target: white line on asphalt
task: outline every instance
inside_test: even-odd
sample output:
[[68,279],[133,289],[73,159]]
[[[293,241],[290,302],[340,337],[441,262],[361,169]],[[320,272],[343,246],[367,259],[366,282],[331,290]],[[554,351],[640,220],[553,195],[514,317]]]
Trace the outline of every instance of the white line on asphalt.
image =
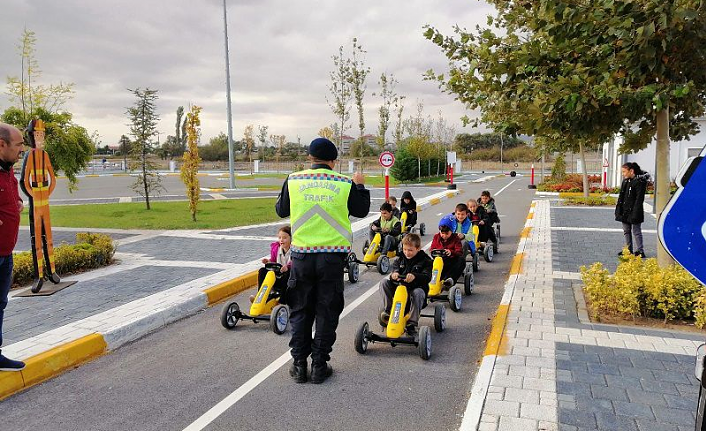
[[[576,231],[599,232],[614,232],[621,233],[624,231],[620,228],[603,228],[581,227],[551,227],[550,229],[553,231]],[[643,229],[642,232],[644,233],[648,233],[652,234],[657,233],[657,230]]]
[[496,196],[500,194],[511,185],[518,180],[512,180],[511,182],[504,187],[499,190],[495,195]]
[[443,212],[439,212],[441,213],[437,213],[436,216],[440,216],[444,214]]
[[[288,350],[249,380],[217,404],[184,429],[184,431],[200,431],[210,424],[222,414],[236,403],[290,360],[290,350]],[[379,289],[377,282],[372,287],[361,295],[344,309],[339,319],[343,318],[356,308],[371,296]],[[430,245],[431,241],[424,246],[426,250]]]

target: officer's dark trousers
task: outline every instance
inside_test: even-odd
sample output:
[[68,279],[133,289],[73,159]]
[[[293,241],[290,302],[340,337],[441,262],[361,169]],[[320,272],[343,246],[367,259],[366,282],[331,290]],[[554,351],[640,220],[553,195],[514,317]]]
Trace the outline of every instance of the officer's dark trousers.
[[[313,363],[321,363],[329,361],[333,345],[336,339],[336,330],[340,315],[344,307],[343,282],[343,271],[346,253],[313,253],[305,254],[292,252],[292,265],[291,274],[288,284],[288,301],[290,308],[290,321],[292,332],[290,343],[294,360],[305,360],[311,355]],[[315,323],[315,333],[312,340],[312,327]]]

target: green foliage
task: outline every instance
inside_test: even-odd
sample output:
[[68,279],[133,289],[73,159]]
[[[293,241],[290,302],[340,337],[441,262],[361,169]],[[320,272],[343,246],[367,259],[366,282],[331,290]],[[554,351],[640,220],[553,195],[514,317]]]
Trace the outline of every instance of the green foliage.
[[560,153],[556,158],[551,172],[551,179],[555,181],[562,181],[566,176],[566,166],[565,157],[564,153]]
[[201,161],[199,154],[198,144],[200,135],[200,120],[199,116],[201,108],[197,106],[192,106],[190,112],[187,114],[186,125],[188,148],[183,157],[183,162],[181,168],[181,178],[185,185],[187,194],[192,221],[196,222],[196,217],[197,209],[200,198],[200,189],[198,175],[199,164]]
[[656,259],[643,259],[630,253],[625,248],[615,274],[611,275],[600,263],[595,263],[588,268],[582,266],[581,271],[585,292],[591,304],[593,318],[598,318],[602,315],[608,315],[624,317],[640,317],[661,318],[666,322],[676,319],[696,319],[696,325],[702,329],[706,323],[706,289],[678,264],[660,268]]
[[589,196],[588,198],[577,196],[569,196],[563,198],[563,205],[572,206],[616,206],[616,198],[608,196],[605,197],[601,196]]
[[438,162],[441,162],[441,166],[444,166],[445,160],[440,159],[433,154],[425,157],[420,160],[413,154],[410,151],[409,145],[403,145],[395,154],[395,164],[390,170],[392,177],[399,182],[409,182],[418,180],[421,177],[429,177],[435,175]]
[[[221,132],[220,134],[210,139],[208,144],[203,146],[199,147],[199,153],[203,160],[208,161],[226,161],[229,159],[228,146],[228,139],[225,133]],[[240,148],[241,147],[240,142],[235,142],[235,147]]]
[[[86,129],[72,122],[72,114],[67,112],[60,112],[52,113],[42,108],[36,108],[33,112],[36,117],[44,121],[46,129],[45,149],[49,155],[53,167],[56,172],[62,171],[69,181],[69,188],[72,192],[77,188],[78,180],[76,175],[87,167],[95,150],[95,147]],[[13,125],[23,131],[28,126],[22,110],[16,107],[7,108],[0,118],[3,122]]]
[[[463,154],[467,154],[478,150],[496,148],[500,149],[501,141],[499,133],[477,133],[471,134],[465,133],[461,133],[455,136],[453,147],[456,152]],[[523,141],[513,136],[503,136],[502,142],[504,151],[520,146],[525,145]]]
[[135,138],[131,149],[131,157],[133,161],[133,168],[138,169],[138,175],[132,186],[133,190],[145,198],[146,209],[150,210],[150,196],[162,190],[161,180],[157,172],[157,166],[147,157],[154,149],[156,143],[152,140],[157,134],[157,125],[159,117],[156,111],[157,90],[138,88],[134,90],[129,90],[136,98],[134,105],[126,109],[130,120],[130,133]]
[[[97,268],[111,264],[115,251],[115,246],[111,237],[107,235],[94,233],[76,233],[76,245],[64,244],[54,248],[54,256],[57,273],[61,275],[83,272],[90,269]],[[29,283],[33,280],[34,272],[32,256],[31,252],[27,251],[13,255],[14,264],[13,271],[13,286],[21,286]]]

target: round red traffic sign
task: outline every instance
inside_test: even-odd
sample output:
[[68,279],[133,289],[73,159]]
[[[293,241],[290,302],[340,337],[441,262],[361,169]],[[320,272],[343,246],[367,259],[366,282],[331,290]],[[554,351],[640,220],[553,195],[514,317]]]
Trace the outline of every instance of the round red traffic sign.
[[380,154],[379,158],[379,162],[381,166],[385,168],[389,168],[393,166],[395,161],[395,158],[393,153],[389,151],[385,151]]

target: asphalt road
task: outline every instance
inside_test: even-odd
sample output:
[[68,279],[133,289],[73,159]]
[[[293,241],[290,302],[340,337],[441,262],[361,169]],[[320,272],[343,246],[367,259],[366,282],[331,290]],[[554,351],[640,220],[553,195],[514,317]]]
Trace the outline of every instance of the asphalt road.
[[[490,321],[499,303],[512,259],[534,192],[527,189],[527,180],[507,177],[482,184],[464,184],[459,199],[445,201],[420,213],[420,219],[430,227],[422,242],[428,243],[441,213],[450,213],[456,203],[479,195],[481,190],[502,191],[497,200],[502,222],[501,252],[492,263],[482,262],[474,294],[464,298],[462,310],[458,313],[447,310],[447,330],[441,334],[432,331],[433,351],[430,361],[423,361],[413,347],[372,344],[365,356],[356,353],[353,346],[355,331],[363,321],[371,322],[371,329],[378,330],[377,312],[380,301],[376,286],[382,278],[374,269],[361,271],[361,281],[353,286],[346,281],[346,314],[341,320],[332,359],[335,375],[322,385],[292,383],[288,374],[288,332],[281,336],[273,334],[266,325],[241,322],[234,331],[224,330],[219,321],[221,304],[167,327],[119,350],[0,403],[1,430],[183,430],[207,412],[205,427],[192,429],[223,430],[397,430],[458,429],[490,327]],[[252,290],[234,298],[244,307]],[[225,398],[219,415],[207,413]],[[420,323],[433,326],[432,319],[422,319]],[[357,241],[355,249],[361,249],[362,241]]]

